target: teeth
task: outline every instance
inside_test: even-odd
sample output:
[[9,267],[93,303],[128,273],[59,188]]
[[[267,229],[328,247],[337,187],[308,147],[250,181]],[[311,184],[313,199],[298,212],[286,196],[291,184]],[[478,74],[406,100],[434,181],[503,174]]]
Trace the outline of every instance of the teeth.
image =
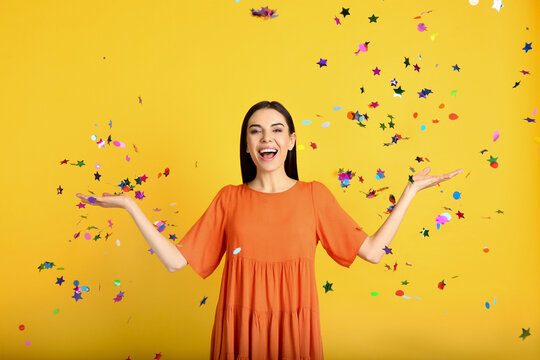
[[272,152],[277,153],[277,150],[269,149],[264,149],[260,151],[261,154],[267,152]]

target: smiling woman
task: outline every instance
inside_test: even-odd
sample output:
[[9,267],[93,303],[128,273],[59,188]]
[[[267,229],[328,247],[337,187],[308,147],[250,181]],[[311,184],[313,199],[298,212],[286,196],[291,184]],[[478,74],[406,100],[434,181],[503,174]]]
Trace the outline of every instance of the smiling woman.
[[211,341],[211,359],[323,359],[322,341],[319,317],[318,286],[315,280],[314,258],[318,241],[336,263],[349,268],[359,254],[368,235],[340,206],[330,190],[318,181],[305,182],[298,179],[295,148],[296,138],[293,121],[287,110],[280,103],[263,101],[253,106],[246,115],[241,130],[240,155],[243,181],[242,185],[226,185],[218,193],[203,215],[186,234],[177,246],[193,270],[203,278],[210,276],[226,255]]

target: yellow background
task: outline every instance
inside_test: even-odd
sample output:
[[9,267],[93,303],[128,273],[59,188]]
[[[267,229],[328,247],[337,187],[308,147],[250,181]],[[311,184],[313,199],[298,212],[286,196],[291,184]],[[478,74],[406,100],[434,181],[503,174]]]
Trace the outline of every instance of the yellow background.
[[[2,191],[2,319],[0,329],[1,359],[152,359],[160,352],[163,359],[208,359],[211,333],[223,264],[204,282],[188,267],[176,273],[167,272],[124,210],[89,207],[78,210],[76,192],[114,192],[122,179],[148,175],[148,181],[135,189],[144,191],[146,198],[138,203],[150,221],[168,220],[164,236],[175,233],[179,241],[205,210],[219,189],[228,184],[240,184],[239,137],[243,118],[249,107],[262,100],[278,100],[290,111],[296,126],[299,180],[325,182],[348,213],[371,235],[385,222],[390,193],[399,199],[410,175],[429,165],[434,176],[463,167],[464,172],[439,186],[421,191],[414,199],[390,247],[394,250],[375,265],[357,258],[349,270],[336,264],[319,245],[316,262],[324,352],[327,359],[531,359],[540,357],[539,275],[540,151],[538,122],[523,121],[538,107],[538,3],[534,1],[505,1],[499,13],[485,0],[473,7],[466,1],[207,1],[1,1],[0,10],[1,47]],[[266,20],[250,16],[250,9],[264,6],[277,10],[278,17]],[[336,176],[340,167],[357,173],[350,186],[343,190]],[[348,111],[368,113],[365,129],[346,117]],[[111,145],[100,149],[91,137],[124,141],[125,149]],[[91,289],[77,302],[72,298],[75,279]],[[437,230],[434,219],[451,207],[452,220]],[[394,97],[390,80],[396,79],[405,91],[402,98]],[[374,199],[366,199],[364,191],[388,187]],[[92,225],[91,235],[102,234],[98,241],[83,239],[84,232]],[[354,55],[360,43],[369,41],[369,51]],[[384,147],[396,133],[409,138]],[[55,262],[55,268],[39,271],[38,266],[45,261]],[[424,87],[434,91],[424,100],[417,95]],[[94,180],[95,164],[100,163],[101,181]],[[489,156],[498,158],[499,168],[489,167]],[[323,284],[332,281],[334,292],[324,293]],[[378,168],[386,172],[384,180],[374,179]],[[394,116],[395,129],[389,129],[387,113]],[[531,335],[523,341],[521,328],[530,329]],[[126,294],[120,303],[113,300],[121,290]],[[326,68],[316,64],[320,58],[329,59]],[[418,32],[417,23],[424,22],[428,31]],[[528,54],[522,49],[526,42],[534,44]],[[491,136],[498,129],[501,137],[494,143]],[[402,289],[411,300],[394,295]],[[350,9],[350,16],[339,15],[343,7]],[[460,115],[456,121],[447,119],[450,112]],[[168,166],[171,175],[156,177]],[[463,195],[458,201],[451,197],[455,190]],[[375,24],[368,21],[372,13],[379,17]],[[368,108],[371,101],[379,101],[379,108]],[[65,281],[61,287],[54,283],[62,275]],[[381,69],[381,76],[373,76],[375,66]],[[444,279],[446,286],[442,291],[436,285]],[[83,159],[84,167],[69,165]],[[405,69],[404,58],[410,58],[411,66]],[[418,164],[416,156],[431,160]],[[429,228],[429,238],[419,233]],[[198,304],[207,295],[207,305]]]

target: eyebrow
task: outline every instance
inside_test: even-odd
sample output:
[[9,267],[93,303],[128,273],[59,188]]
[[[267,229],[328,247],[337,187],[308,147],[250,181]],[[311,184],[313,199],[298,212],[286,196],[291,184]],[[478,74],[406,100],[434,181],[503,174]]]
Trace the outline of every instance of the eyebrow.
[[[257,126],[262,128],[261,125],[257,124],[253,124],[249,126],[249,128]],[[280,125],[284,126],[282,123],[276,123],[274,124],[270,125],[272,126]]]

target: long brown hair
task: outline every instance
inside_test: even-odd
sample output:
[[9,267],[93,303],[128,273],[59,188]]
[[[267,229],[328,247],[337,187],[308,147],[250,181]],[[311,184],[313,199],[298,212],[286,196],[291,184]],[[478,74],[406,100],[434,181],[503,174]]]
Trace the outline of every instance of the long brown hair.
[[[257,168],[252,159],[250,154],[246,152],[247,150],[247,125],[250,118],[256,110],[266,108],[270,108],[278,111],[283,115],[287,122],[289,130],[289,135],[295,132],[294,124],[291,115],[282,104],[276,101],[261,101],[250,108],[246,114],[242,125],[240,143],[240,158],[243,184],[252,181],[256,176]],[[286,174],[291,178],[298,180],[296,148],[296,140],[293,149],[288,151],[284,166]]]

